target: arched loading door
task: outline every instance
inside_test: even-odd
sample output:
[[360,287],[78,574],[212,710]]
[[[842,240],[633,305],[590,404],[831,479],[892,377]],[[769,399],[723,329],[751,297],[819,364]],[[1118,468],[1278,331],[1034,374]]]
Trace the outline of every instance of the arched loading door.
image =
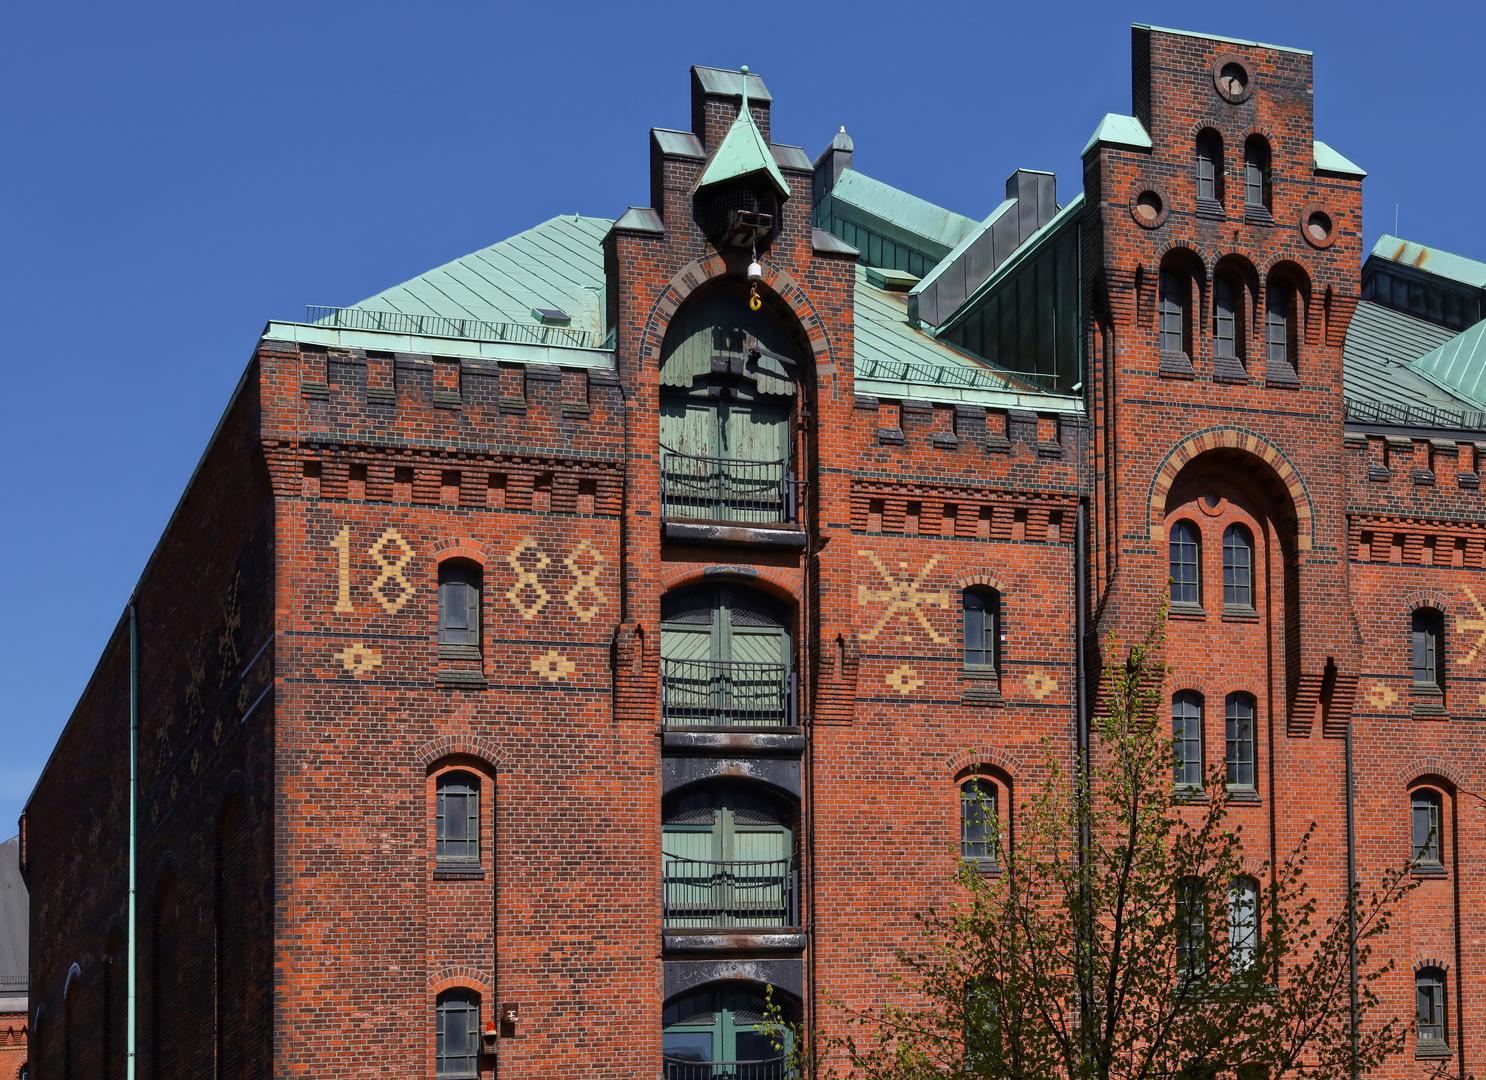
[[789,607],[764,593],[739,585],[703,585],[676,590],[662,598],[661,650],[663,719],[666,727],[789,727],[795,724]]
[[783,524],[794,521],[795,485],[790,459],[790,424],[797,368],[789,335],[766,311],[752,312],[743,297],[719,289],[683,307],[669,327],[662,350],[660,410],[661,480],[664,518],[755,525]]
[[[665,1006],[663,1017],[664,1080],[781,1080],[786,1075],[784,1058],[788,1043],[775,1047],[775,1035],[769,1030],[769,999],[756,984],[730,982],[709,985],[672,998]],[[776,994],[772,1000],[786,1022],[795,1019],[793,1004]]]
[[760,788],[735,783],[702,783],[669,796],[664,806],[663,840],[664,928],[668,931],[736,929],[766,927],[794,927],[798,925],[797,881],[794,854],[794,810],[787,799]]

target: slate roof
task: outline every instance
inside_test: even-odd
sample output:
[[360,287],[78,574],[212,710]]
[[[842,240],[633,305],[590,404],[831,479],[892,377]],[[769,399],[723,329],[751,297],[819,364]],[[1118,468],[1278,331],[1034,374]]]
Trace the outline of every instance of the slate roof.
[[[29,907],[28,893],[19,869],[19,836],[0,844],[0,1008],[10,1008],[7,999],[26,998],[28,983]],[[22,1002],[17,1011],[23,1011],[26,1007]]]

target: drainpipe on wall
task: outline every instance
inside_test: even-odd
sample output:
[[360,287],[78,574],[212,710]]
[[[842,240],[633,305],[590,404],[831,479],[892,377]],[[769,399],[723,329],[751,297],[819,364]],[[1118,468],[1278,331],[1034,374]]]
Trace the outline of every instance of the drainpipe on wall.
[[137,1028],[136,1021],[137,977],[136,907],[137,875],[138,734],[138,636],[135,597],[131,595],[128,608],[129,624],[129,820],[127,870],[128,882],[126,930],[127,953],[126,972],[126,1080],[135,1080]]
[[[1355,855],[1354,789],[1352,719],[1349,715],[1344,735],[1346,831],[1347,835],[1348,917],[1349,936],[1350,1026],[1350,1052],[1349,1075],[1355,1080],[1358,1076],[1358,968],[1356,938],[1356,901],[1357,881]],[[1344,552],[1350,553],[1350,521],[1344,514]]]
[[[1086,502],[1081,497],[1076,510],[1074,563],[1075,585],[1074,591],[1075,613],[1074,625],[1075,641],[1075,722],[1078,757],[1076,784],[1081,784],[1086,798],[1090,777],[1089,748],[1090,744],[1089,711],[1087,706],[1085,650],[1087,600],[1086,595]],[[1092,1016],[1093,998],[1090,969],[1087,961],[1093,929],[1087,922],[1089,915],[1089,901],[1087,881],[1087,863],[1090,840],[1086,818],[1080,822],[1079,857],[1081,873],[1081,901],[1083,905],[1085,925],[1080,927],[1082,959],[1081,992],[1082,1029],[1087,1033]]]

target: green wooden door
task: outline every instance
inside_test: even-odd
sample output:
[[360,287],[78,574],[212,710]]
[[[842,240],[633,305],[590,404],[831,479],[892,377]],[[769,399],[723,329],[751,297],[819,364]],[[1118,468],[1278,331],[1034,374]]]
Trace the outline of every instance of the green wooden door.
[[776,1070],[756,1066],[741,1073],[749,1080],[772,1080],[783,1075],[782,1057],[788,1048],[776,1048],[766,1026],[768,1019],[768,999],[760,989],[750,984],[723,983],[701,988],[674,998],[666,1004],[663,1014],[663,1052],[668,1061],[667,1080],[710,1080],[715,1075],[712,1069],[689,1071],[684,1063],[727,1062],[778,1062]]
[[698,586],[669,593],[662,601],[661,652],[668,725],[680,718],[688,726],[779,726],[788,722],[791,648],[785,607],[766,594],[740,586]]
[[732,784],[708,784],[685,790],[668,800],[663,827],[662,846],[667,929],[702,929],[736,927],[776,927],[790,925],[795,917],[792,901],[793,875],[793,810],[785,800],[758,789]]

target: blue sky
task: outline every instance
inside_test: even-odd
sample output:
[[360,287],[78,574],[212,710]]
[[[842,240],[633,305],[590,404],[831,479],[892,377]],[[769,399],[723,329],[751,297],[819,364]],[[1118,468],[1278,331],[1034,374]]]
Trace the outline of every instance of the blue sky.
[[1103,113],[1130,111],[1129,23],[1138,21],[1314,49],[1317,135],[1366,169],[1366,243],[1394,227],[1395,203],[1405,237],[1486,259],[1486,148],[1479,136],[1479,44],[1486,17],[1477,3],[1059,3],[644,4],[388,3],[95,4],[17,0],[0,8],[0,200],[1,438],[5,462],[0,562],[10,572],[0,602],[0,835],[8,835],[268,318],[302,318],[305,304],[345,305],[561,212],[608,217],[648,200],[648,128],[689,126],[688,65],[752,66],[774,94],[774,140],[802,144],[813,157],[844,124],[863,172],[978,218],[998,203],[1005,177],[1017,166],[1056,170],[1061,202],[1080,190],[1079,151]]

